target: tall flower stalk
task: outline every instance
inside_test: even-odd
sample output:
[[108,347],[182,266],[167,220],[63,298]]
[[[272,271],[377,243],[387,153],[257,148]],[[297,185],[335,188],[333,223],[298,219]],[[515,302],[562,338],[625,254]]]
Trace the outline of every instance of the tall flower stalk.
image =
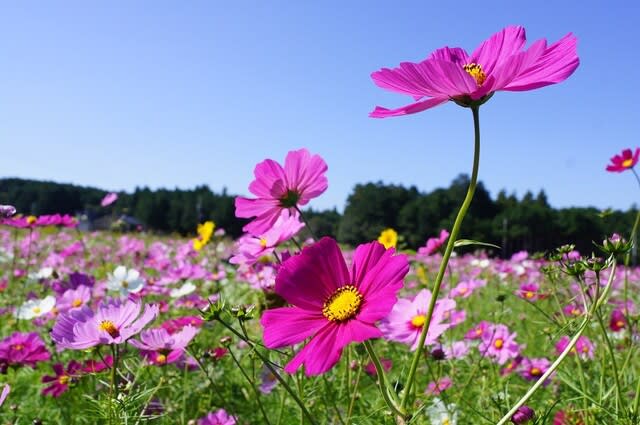
[[415,352],[407,375],[405,392],[402,398],[400,408],[405,409],[408,403],[417,368],[422,352],[442,283],[448,264],[449,260],[454,248],[462,223],[472,201],[476,188],[479,168],[480,148],[480,134],[479,111],[479,105],[475,105],[470,107],[473,116],[474,128],[474,153],[471,177],[465,198],[459,210],[453,225],[434,284],[431,297],[418,343],[417,348]]

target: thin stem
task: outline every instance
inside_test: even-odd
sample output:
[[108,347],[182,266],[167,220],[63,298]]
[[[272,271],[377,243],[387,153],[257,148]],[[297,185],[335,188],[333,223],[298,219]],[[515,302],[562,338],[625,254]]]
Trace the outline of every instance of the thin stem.
[[406,388],[400,406],[403,411],[406,408],[418,365],[424,346],[429,327],[432,319],[433,313],[445,272],[464,218],[471,203],[476,187],[479,167],[480,145],[479,106],[471,107],[474,124],[474,152],[472,172],[467,192],[464,200],[456,217],[436,278],[427,312],[425,316],[425,320],[406,380]]
[[111,343],[111,348],[113,361],[110,373],[110,393],[112,399],[117,399],[118,395],[117,371],[118,360],[118,350],[117,345]]
[[595,312],[606,300],[610,291],[614,278],[617,264],[615,257],[611,257],[612,265],[611,272],[605,289],[600,297],[592,305],[589,311],[585,312],[585,316],[578,330],[567,346],[549,368],[527,392],[496,425],[504,425],[516,412],[526,402],[560,365],[564,359],[572,350],[588,325]]
[[318,239],[315,234],[306,218],[300,208],[296,205],[295,208],[298,213],[299,213],[300,217],[303,221],[305,223],[306,227],[310,234],[313,239],[317,241]]
[[236,365],[246,380],[247,380],[255,394],[256,398],[256,401],[263,416],[266,424],[270,425],[271,424],[265,411],[260,398],[260,393],[256,387],[255,383],[252,378],[248,375],[231,349],[231,347],[227,347],[228,351],[233,361]]
[[403,418],[406,418],[406,413],[403,408],[397,405],[397,401],[392,398],[396,397],[390,393],[383,367],[370,341],[364,341],[364,345],[375,367],[378,378],[378,384],[385,402],[392,411],[397,415]]

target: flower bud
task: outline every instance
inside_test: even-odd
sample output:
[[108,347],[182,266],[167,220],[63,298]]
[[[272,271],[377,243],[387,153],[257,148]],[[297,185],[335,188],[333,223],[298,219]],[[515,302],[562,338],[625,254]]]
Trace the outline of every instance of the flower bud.
[[524,405],[518,408],[518,409],[511,418],[511,422],[516,425],[527,424],[535,418],[535,411],[528,406]]
[[618,234],[614,233],[611,237],[605,239],[601,247],[606,253],[614,255],[622,254],[626,254],[630,251],[632,247],[632,241],[627,241]]

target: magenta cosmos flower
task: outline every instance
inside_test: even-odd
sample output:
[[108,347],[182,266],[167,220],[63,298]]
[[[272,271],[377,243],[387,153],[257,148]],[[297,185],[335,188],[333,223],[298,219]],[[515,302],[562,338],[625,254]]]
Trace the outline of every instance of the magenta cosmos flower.
[[48,375],[42,377],[41,382],[50,385],[42,390],[42,395],[50,395],[54,397],[58,397],[68,390],[70,385],[74,383],[79,378],[82,371],[82,366],[78,361],[73,360],[69,362],[66,371],[62,364],[58,363],[52,366],[55,374],[54,376]]
[[631,149],[627,149],[623,150],[621,154],[613,156],[610,160],[610,164],[606,168],[607,171],[612,172],[622,172],[626,170],[631,169],[637,164],[640,157],[640,148],[636,148],[635,152],[632,152]]
[[[401,299],[397,301],[389,315],[380,323],[380,327],[386,339],[410,345],[413,352],[417,349],[420,335],[426,319],[426,314],[432,295],[429,290],[423,289],[417,294],[413,300],[405,299]],[[450,327],[450,323],[446,319],[447,313],[451,313],[456,306],[456,302],[452,299],[444,298],[437,301],[433,313],[432,318],[425,341],[425,346],[436,342],[437,338],[441,335]]]
[[286,366],[284,370],[292,374],[304,363],[307,376],[323,374],[337,363],[344,347],[351,342],[360,342],[383,335],[374,323],[387,316],[396,302],[396,295],[403,285],[403,280],[409,269],[407,257],[403,255],[394,255],[394,249],[385,249],[381,243],[373,242],[358,246],[353,256],[353,263],[350,272],[335,240],[323,237],[319,242],[304,248],[300,254],[292,257],[284,262],[276,278],[275,292],[294,306],[267,310],[260,319],[264,329],[264,342],[267,347],[276,348],[299,343],[310,337],[310,341]]
[[495,34],[485,41],[470,55],[464,49],[444,47],[435,51],[425,60],[418,63],[404,62],[397,68],[392,69],[384,68],[370,75],[375,84],[384,89],[412,96],[417,102],[395,109],[377,107],[370,113],[370,117],[381,118],[417,113],[451,100],[463,106],[481,105],[496,91],[522,91],[534,89],[561,82],[570,76],[579,65],[579,61],[576,51],[577,39],[570,33],[549,47],[545,39],[538,40],[525,50],[526,37],[524,28],[517,26],[510,26]]
[[20,366],[27,365],[34,367],[39,362],[50,360],[50,354],[47,349],[44,342],[40,336],[36,332],[26,333],[21,333],[17,332],[0,341],[0,371],[6,366]]
[[254,171],[255,179],[249,185],[250,192],[257,196],[256,200],[237,196],[235,203],[237,217],[246,218],[256,217],[255,219],[243,228],[246,232],[260,236],[271,228],[278,218],[282,210],[286,209],[293,211],[300,206],[306,205],[310,200],[320,195],[327,189],[328,183],[324,174],[327,170],[327,166],[324,160],[318,155],[311,155],[305,148],[295,151],[290,151],[286,157],[284,167],[272,159],[267,159],[256,165]]
[[138,333],[158,315],[158,305],[146,305],[141,315],[142,306],[140,302],[129,300],[122,302],[118,300],[107,300],[100,305],[96,312],[85,306],[60,315],[51,333],[52,338],[59,348],[80,349],[85,349],[102,344],[121,344]]
[[517,333],[510,333],[508,327],[502,324],[498,324],[493,326],[487,327],[483,333],[482,340],[478,347],[480,353],[484,356],[493,358],[498,364],[503,365],[511,358],[515,358],[520,353],[520,348],[515,340]]
[[185,352],[186,347],[198,332],[198,328],[189,325],[177,332],[171,334],[164,328],[160,328],[152,329],[141,332],[140,337],[140,341],[130,339],[129,343],[140,350],[143,357],[145,357],[149,363],[161,366],[170,363],[176,362],[182,358]]

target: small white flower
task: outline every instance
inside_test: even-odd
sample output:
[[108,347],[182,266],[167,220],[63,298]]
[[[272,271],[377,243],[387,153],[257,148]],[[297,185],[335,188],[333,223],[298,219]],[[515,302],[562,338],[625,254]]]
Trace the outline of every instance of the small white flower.
[[56,303],[56,298],[52,296],[48,296],[41,300],[37,299],[27,301],[14,312],[14,316],[18,319],[29,320],[38,317],[42,316],[50,312],[54,307]]
[[31,273],[29,276],[30,278],[35,280],[46,279],[52,277],[54,270],[52,267],[43,267],[36,273]]
[[145,282],[140,276],[140,273],[134,269],[128,269],[123,266],[118,266],[110,277],[106,287],[110,290],[120,291],[123,296],[126,296],[131,293],[137,293],[142,290]]
[[187,295],[195,291],[196,287],[193,283],[189,282],[186,282],[179,288],[172,289],[170,292],[170,297],[175,298],[179,298]]
[[438,398],[434,398],[433,403],[426,411],[432,425],[457,425],[458,414],[457,409],[455,404],[446,405],[442,400]]

